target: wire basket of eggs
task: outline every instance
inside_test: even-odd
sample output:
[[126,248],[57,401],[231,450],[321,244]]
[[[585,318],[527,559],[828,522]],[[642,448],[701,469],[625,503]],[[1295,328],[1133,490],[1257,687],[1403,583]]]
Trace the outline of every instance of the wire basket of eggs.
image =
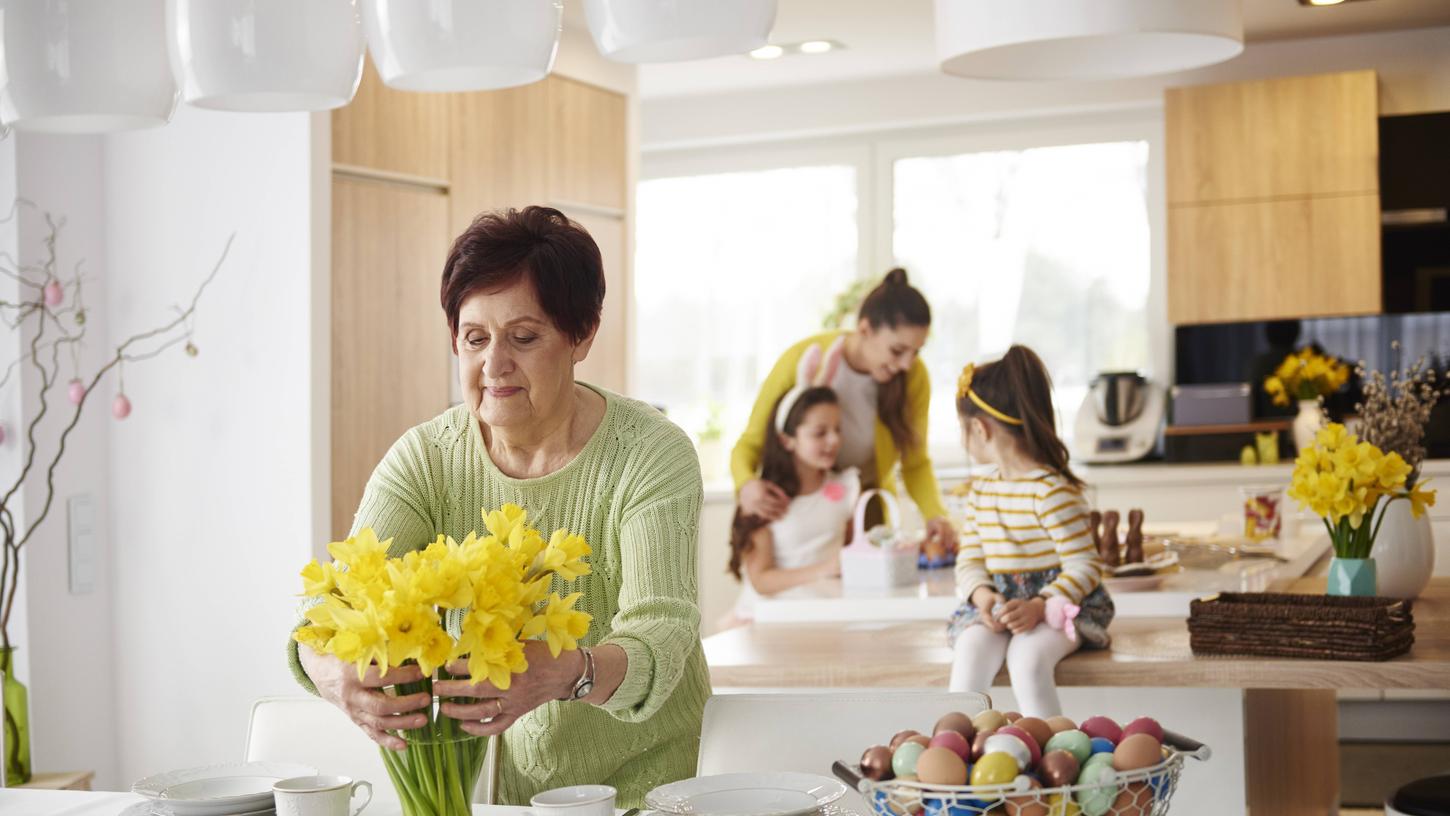
[[988,709],[972,717],[954,712],[940,718],[929,737],[913,730],[898,732],[889,744],[869,747],[856,765],[838,761],[832,768],[836,775],[861,793],[878,816],[1047,816],[1163,816],[1168,810],[1187,758],[1207,761],[1211,752],[1207,746],[1163,729],[1156,720],[1143,716],[1123,726],[1109,718],[1095,715],[1077,724],[1064,717],[1041,719]]

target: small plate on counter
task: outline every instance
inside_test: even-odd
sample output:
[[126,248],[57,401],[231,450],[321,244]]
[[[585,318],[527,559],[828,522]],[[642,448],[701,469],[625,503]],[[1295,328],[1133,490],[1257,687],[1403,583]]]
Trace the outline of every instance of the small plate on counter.
[[817,812],[839,799],[846,793],[846,786],[837,780],[820,775],[790,772],[732,773],[692,778],[658,787],[646,794],[646,807],[676,816],[800,816]]

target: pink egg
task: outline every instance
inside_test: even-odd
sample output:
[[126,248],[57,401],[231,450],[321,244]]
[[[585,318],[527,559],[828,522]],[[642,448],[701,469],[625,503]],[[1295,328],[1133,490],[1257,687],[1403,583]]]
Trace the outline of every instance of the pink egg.
[[113,416],[118,420],[127,418],[130,414],[132,410],[132,404],[125,394],[118,394],[113,401],[112,408]]
[[80,404],[84,398],[86,393],[86,389],[82,381],[78,379],[72,379],[69,384],[68,389],[68,398],[71,404],[76,405]]
[[6,431],[4,425],[0,423],[0,444],[3,444],[6,438]]
[[64,296],[64,292],[63,288],[59,282],[53,280],[43,288],[43,297],[46,305],[52,307],[58,306],[63,300]]
[[936,734],[930,741],[930,747],[941,747],[952,751],[965,760],[970,758],[971,746],[961,734],[955,731],[946,730]]
[[1116,745],[1121,742],[1124,735],[1123,729],[1114,721],[1108,717],[1094,716],[1083,721],[1078,728],[1091,738],[1096,737],[1106,738]]
[[1160,724],[1155,720],[1149,717],[1139,717],[1128,724],[1122,731],[1123,738],[1139,733],[1145,733],[1151,735],[1161,744],[1164,738],[1164,732]]
[[1009,725],[1002,728],[995,732],[997,734],[1008,734],[1017,737],[1026,745],[1030,752],[1031,758],[1029,767],[1035,767],[1041,759],[1041,748],[1036,741],[1028,732],[1013,725]]

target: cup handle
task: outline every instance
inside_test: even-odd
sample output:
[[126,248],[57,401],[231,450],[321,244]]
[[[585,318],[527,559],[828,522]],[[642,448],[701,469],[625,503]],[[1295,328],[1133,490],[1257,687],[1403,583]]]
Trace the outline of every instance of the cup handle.
[[351,816],[357,816],[371,801],[373,793],[372,785],[367,781],[363,780],[359,780],[352,785],[350,791],[350,799],[355,798],[359,788],[366,788],[366,797],[356,809],[351,811]]

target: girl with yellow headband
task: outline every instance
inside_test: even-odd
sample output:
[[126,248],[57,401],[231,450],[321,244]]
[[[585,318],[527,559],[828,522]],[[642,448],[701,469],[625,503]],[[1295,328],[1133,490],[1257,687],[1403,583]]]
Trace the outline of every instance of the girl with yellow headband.
[[[1114,614],[1113,604],[1100,582],[1107,569],[1097,554],[1081,480],[1069,469],[1067,448],[1056,434],[1049,376],[1039,356],[1024,346],[1012,346],[1002,360],[977,367],[968,363],[958,380],[957,405],[967,450],[975,463],[993,466],[991,474],[973,481],[956,568],[957,595],[963,602],[948,624],[954,655],[950,684],[952,690],[986,691],[1005,661],[1020,712],[1045,718],[1061,714],[1054,678],[1055,664],[1080,646],[1107,647],[1107,627]],[[1075,615],[1074,627],[1054,628],[1045,622],[1049,598]]]

